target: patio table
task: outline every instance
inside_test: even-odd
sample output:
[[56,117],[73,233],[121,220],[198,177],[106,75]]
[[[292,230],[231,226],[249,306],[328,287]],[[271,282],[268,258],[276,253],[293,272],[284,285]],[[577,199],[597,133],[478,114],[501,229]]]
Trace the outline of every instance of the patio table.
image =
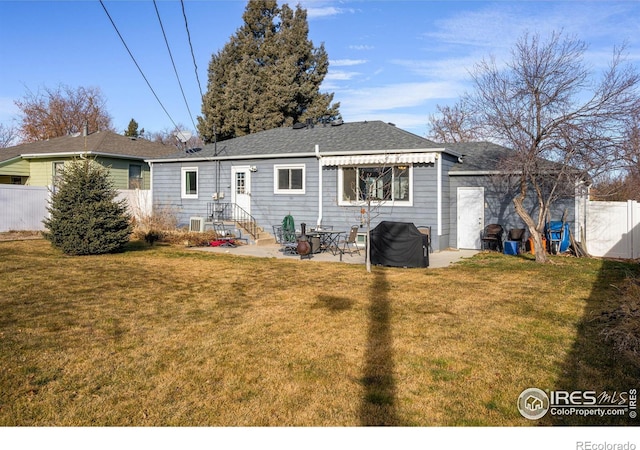
[[310,233],[320,236],[320,247],[321,251],[326,251],[330,250],[335,256],[338,252],[343,253],[339,247],[340,236],[346,233],[344,231],[326,230],[315,230]]

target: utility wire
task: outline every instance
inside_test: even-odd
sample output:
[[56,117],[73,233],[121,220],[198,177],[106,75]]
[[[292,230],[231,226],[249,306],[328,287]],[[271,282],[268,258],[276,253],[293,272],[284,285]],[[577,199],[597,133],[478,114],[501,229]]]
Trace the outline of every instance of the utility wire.
[[165,42],[172,64],[182,95],[184,101],[189,114],[189,117],[193,125],[195,131],[198,131],[196,126],[185,95],[183,87],[181,83],[175,63],[168,41],[162,22],[157,5],[156,0],[153,0],[154,7],[156,12]]
[[[182,9],[188,40],[189,45],[192,57],[197,82],[201,97],[201,101],[204,102],[204,96],[201,85],[198,73],[198,68],[192,44],[191,39],[187,18],[185,10],[184,2],[185,1],[181,0]],[[212,124],[213,129],[214,141],[214,153],[217,157],[218,154],[217,149],[217,136],[215,126],[215,124]]]
[[197,82],[201,97],[202,99],[204,96],[202,90],[200,81],[198,73],[198,69],[191,40],[190,32],[189,29],[185,9],[184,2],[185,1],[181,0],[182,11],[183,15],[190,49],[195,70],[195,73]]
[[118,30],[106,7],[103,2],[103,0],[99,0],[102,6],[114,29],[120,38],[125,48],[129,54],[137,68],[153,94],[156,99],[171,122],[174,126],[177,131],[178,127],[166,109],[153,88],[131,52],[124,39]]

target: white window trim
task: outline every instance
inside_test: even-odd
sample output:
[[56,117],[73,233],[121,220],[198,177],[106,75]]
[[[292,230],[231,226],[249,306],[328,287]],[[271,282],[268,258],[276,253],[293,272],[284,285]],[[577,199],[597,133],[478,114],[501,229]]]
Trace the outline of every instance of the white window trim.
[[[183,167],[181,170],[181,198],[186,199],[197,199],[199,192],[199,185],[200,179],[198,171],[198,167]],[[186,172],[196,172],[196,194],[187,194],[186,189]]]
[[[306,164],[281,164],[279,165],[274,165],[274,194],[299,195],[304,195],[306,192]],[[302,189],[279,189],[278,184],[278,173],[280,169],[302,169]]]
[[[413,165],[408,163],[409,187],[409,199],[406,201],[395,200],[373,201],[372,200],[371,205],[385,207],[392,207],[396,206],[401,207],[409,207],[413,206]],[[343,170],[346,168],[350,169],[354,167],[359,168],[375,168],[380,166],[363,165],[361,166],[339,166],[338,175],[338,206],[361,206],[366,205],[366,201],[359,200],[355,201],[349,201],[343,200],[343,186],[344,182],[343,177]],[[396,165],[391,165],[388,167],[392,167]]]

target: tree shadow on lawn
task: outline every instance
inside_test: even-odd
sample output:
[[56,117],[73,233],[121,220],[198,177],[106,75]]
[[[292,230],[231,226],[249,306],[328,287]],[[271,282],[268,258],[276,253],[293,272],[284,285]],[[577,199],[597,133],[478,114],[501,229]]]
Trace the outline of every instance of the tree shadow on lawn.
[[[629,406],[629,391],[640,389],[640,354],[623,348],[629,344],[629,340],[638,342],[640,325],[640,264],[626,262],[603,260],[597,279],[587,300],[583,317],[577,328],[578,333],[572,350],[565,361],[560,381],[552,390],[557,391],[595,391],[598,397],[598,404],[623,405],[622,410]],[[640,418],[629,417],[631,410],[627,408],[624,415],[580,415],[576,413],[568,415],[552,414],[550,410],[545,417],[540,421],[540,425],[611,425],[615,426],[632,425],[640,425]]]
[[389,296],[390,286],[386,279],[384,270],[379,270],[373,273],[375,278],[371,286],[369,295],[370,301],[368,312],[369,319],[364,371],[361,382],[364,387],[364,394],[362,398],[360,409],[360,423],[364,426],[399,426],[397,414],[397,396],[396,383],[394,377],[394,361],[391,322],[391,306]]

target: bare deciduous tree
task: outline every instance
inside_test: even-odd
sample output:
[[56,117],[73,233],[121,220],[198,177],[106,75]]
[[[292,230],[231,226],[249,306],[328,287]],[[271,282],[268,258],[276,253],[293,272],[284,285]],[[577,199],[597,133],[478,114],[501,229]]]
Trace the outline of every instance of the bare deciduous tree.
[[384,162],[378,165],[363,167],[345,168],[343,174],[346,192],[350,195],[348,199],[359,206],[359,214],[361,225],[366,227],[366,253],[365,264],[367,272],[371,272],[371,253],[370,236],[372,220],[383,214],[382,208],[392,208],[394,201],[406,201],[409,197],[409,174],[407,165],[396,165]]
[[112,120],[106,109],[106,102],[98,88],[88,87],[90,88],[80,87],[76,89],[60,84],[56,89],[46,88],[36,93],[29,91],[22,100],[15,101],[16,106],[20,109],[22,117],[19,129],[22,139],[26,142],[32,142],[57,137],[64,136],[82,131],[86,122],[90,131],[105,130],[115,131],[112,126]]
[[[525,34],[516,44],[512,52],[512,58],[503,69],[493,60],[484,60],[477,65],[473,74],[475,91],[464,98],[474,113],[474,118],[493,139],[513,149],[515,153],[502,168],[518,178],[519,191],[513,200],[516,211],[525,223],[534,241],[536,261],[543,262],[547,260],[542,244],[542,233],[552,204],[562,193],[563,188],[572,188],[580,173],[594,175],[615,166],[627,138],[624,132],[629,117],[638,107],[640,77],[634,67],[625,62],[622,48],[614,49],[612,61],[599,80],[595,80],[582,59],[587,47],[581,40],[554,33],[545,41],[538,35]],[[531,216],[523,204],[531,190],[537,201],[537,217]]]
[[465,103],[464,99],[452,106],[445,106],[437,105],[437,114],[430,114],[428,122],[429,129],[428,136],[432,141],[443,143],[450,143],[467,142],[481,140],[483,136],[481,131],[481,127],[474,121],[474,115],[469,105]]
[[[154,132],[145,132],[144,138],[150,140],[150,141],[172,146],[176,147],[176,152],[188,150],[188,149],[201,148],[204,144],[203,140],[197,135],[186,127],[179,123],[178,122],[176,128],[167,128],[163,130]],[[186,142],[181,141],[181,138],[189,136],[190,135]],[[180,138],[178,137],[178,133],[180,133]]]
[[0,124],[0,148],[5,148],[17,144],[18,132],[16,128],[12,126],[7,126],[3,124]]

